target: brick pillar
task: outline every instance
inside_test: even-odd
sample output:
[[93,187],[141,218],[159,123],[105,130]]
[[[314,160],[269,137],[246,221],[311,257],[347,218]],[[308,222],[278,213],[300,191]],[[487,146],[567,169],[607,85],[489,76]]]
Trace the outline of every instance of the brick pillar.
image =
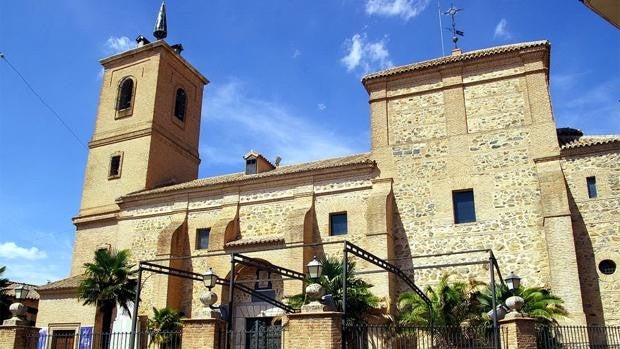
[[535,320],[527,317],[512,317],[500,321],[500,329],[501,345],[502,349],[536,349],[537,347],[535,327]]
[[35,327],[25,326],[2,325],[4,326],[0,326],[0,348],[5,349],[37,349],[38,337],[39,328]]
[[310,348],[333,349],[340,349],[342,344],[342,334],[341,327],[342,313],[336,312],[304,312],[300,313],[287,315],[288,319],[283,336],[284,348]]
[[213,318],[209,318],[205,319],[182,319],[182,349],[223,349],[225,345],[226,324],[224,320]]

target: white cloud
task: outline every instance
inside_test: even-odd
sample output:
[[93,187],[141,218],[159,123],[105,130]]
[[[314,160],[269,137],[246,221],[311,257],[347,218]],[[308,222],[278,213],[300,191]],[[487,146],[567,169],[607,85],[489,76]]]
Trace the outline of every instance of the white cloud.
[[242,170],[243,163],[242,156],[251,149],[255,149],[268,158],[273,160],[278,155],[282,157],[282,165],[346,155],[366,150],[361,145],[354,145],[354,140],[348,140],[340,135],[332,126],[313,121],[318,115],[306,115],[295,111],[289,106],[280,102],[252,97],[247,92],[245,83],[238,80],[232,80],[224,84],[212,86],[205,97],[202,134],[209,135],[203,138],[209,143],[200,147],[200,153],[207,167],[221,168],[227,166],[235,166],[235,171]]
[[493,37],[494,39],[507,40],[511,38],[512,38],[512,33],[510,33],[507,27],[508,24],[506,19],[502,18],[497,24],[495,28]]
[[301,56],[302,53],[301,52],[299,49],[295,49],[292,55],[292,59],[293,57],[294,59],[300,56]]
[[365,33],[361,34],[355,33],[352,38],[345,41],[345,45],[348,51],[347,55],[341,58],[341,63],[346,67],[347,71],[352,71],[359,68],[365,73],[375,70],[388,68],[394,66],[390,59],[390,55],[386,45],[385,39],[373,42],[369,42]]
[[420,14],[428,5],[430,0],[367,0],[366,5],[366,13],[370,15],[377,15],[389,17],[395,16],[399,16],[405,20],[408,20]]
[[40,250],[36,247],[25,248],[19,246],[13,242],[6,242],[4,243],[0,243],[0,257],[8,259],[21,259],[32,260],[43,259],[47,257],[47,255],[45,251]]
[[118,37],[111,36],[107,40],[104,45],[106,52],[110,54],[114,54],[118,53],[123,52],[136,47],[136,44],[126,36]]
[[324,103],[319,103],[317,106],[318,110],[320,111],[324,111],[328,108],[327,107]]

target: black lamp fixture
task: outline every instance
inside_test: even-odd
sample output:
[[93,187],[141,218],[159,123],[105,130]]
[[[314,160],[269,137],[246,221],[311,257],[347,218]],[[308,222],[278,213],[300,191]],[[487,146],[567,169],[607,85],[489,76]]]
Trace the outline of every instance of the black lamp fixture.
[[15,294],[15,298],[18,300],[21,300],[26,298],[29,292],[29,288],[24,284],[19,284],[14,290]]
[[518,276],[512,271],[508,277],[504,280],[509,290],[513,291],[519,288],[520,286],[520,282],[521,278]]
[[318,260],[316,256],[314,256],[312,260],[307,264],[307,268],[310,279],[317,279],[321,276],[322,272],[322,263]]
[[211,267],[209,267],[208,271],[204,274],[203,275],[203,280],[205,287],[206,287],[210,290],[214,287],[217,281],[218,277],[213,271]]

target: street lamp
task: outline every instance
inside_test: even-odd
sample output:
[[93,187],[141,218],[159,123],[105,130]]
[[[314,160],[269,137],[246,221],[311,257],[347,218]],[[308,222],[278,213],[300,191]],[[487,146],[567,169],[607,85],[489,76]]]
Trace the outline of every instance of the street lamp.
[[214,287],[217,281],[218,277],[213,271],[211,267],[209,267],[208,271],[204,274],[203,275],[203,282],[205,286],[205,288],[206,286],[210,292],[213,287]]
[[514,293],[514,291],[520,287],[520,282],[521,278],[514,273],[514,271],[512,271],[508,277],[504,280],[507,285],[508,289]]
[[15,299],[18,300],[26,299],[27,296],[29,292],[29,288],[24,284],[21,284],[14,289],[15,295]]
[[505,316],[508,318],[522,317],[520,310],[522,309],[524,302],[524,298],[515,295],[515,291],[520,287],[520,280],[522,279],[513,272],[511,272],[509,276],[504,280],[508,288],[511,292],[512,296],[506,299],[505,304],[511,311]]
[[312,260],[312,261],[307,264],[307,268],[310,279],[314,279],[315,280],[319,278],[321,276],[322,272],[322,263],[318,260],[316,256],[314,256]]
[[10,325],[14,326],[19,325],[27,325],[28,322],[24,319],[24,315],[26,312],[26,308],[19,300],[25,299],[29,292],[29,288],[25,284],[21,284],[14,288],[16,302],[12,303],[9,308],[9,309],[12,314],[11,318],[3,321],[3,325]]
[[208,290],[203,292],[200,296],[200,300],[204,307],[203,309],[198,311],[195,315],[199,318],[219,318],[219,313],[213,310],[219,308],[212,305],[217,302],[218,298],[216,293],[211,290],[216,284],[216,283],[219,278],[213,271],[211,267],[209,268],[202,276],[204,285]]
[[312,260],[307,264],[307,269],[309,277],[313,282],[307,286],[305,290],[310,303],[302,307],[302,312],[309,311],[307,312],[317,311],[321,311],[325,309],[324,305],[319,302],[324,293],[323,287],[318,283],[318,281],[322,273],[322,264],[315,255]]

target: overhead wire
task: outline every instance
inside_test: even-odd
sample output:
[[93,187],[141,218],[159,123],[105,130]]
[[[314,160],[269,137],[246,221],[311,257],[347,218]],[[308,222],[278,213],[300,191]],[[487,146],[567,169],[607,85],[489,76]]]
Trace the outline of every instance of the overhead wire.
[[28,81],[13,64],[9,61],[4,53],[0,52],[0,58],[14,71],[27,87],[37,98],[56,118],[63,126],[74,138],[78,143],[88,149],[87,144],[81,140],[79,136],[73,130],[63,118],[52,106],[47,103],[44,99],[33,87]]

